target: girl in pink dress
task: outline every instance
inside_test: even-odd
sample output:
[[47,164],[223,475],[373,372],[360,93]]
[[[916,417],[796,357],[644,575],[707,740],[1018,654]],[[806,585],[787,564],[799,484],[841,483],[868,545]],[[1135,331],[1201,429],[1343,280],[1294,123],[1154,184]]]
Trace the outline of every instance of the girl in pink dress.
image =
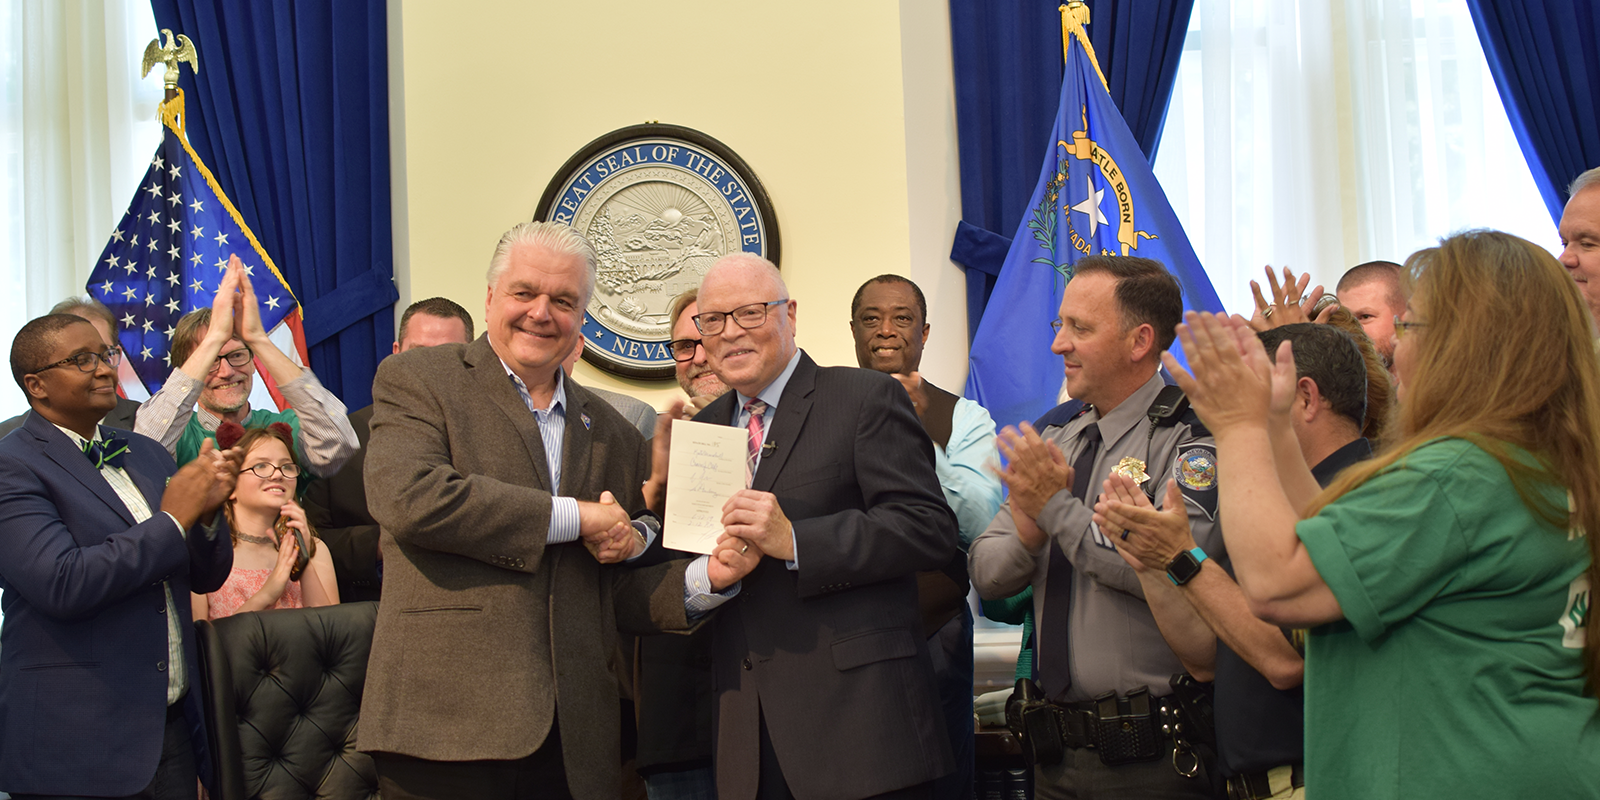
[[[232,423],[224,423],[217,435],[224,447],[238,446],[246,452],[234,493],[224,507],[233,539],[234,565],[227,582],[215,593],[192,595],[194,619],[216,619],[244,611],[323,606],[339,602],[334,569],[325,547],[320,547],[302,508],[294,500],[300,466],[292,444],[292,431],[284,422],[245,431]],[[301,539],[312,552],[309,560],[300,558]]]

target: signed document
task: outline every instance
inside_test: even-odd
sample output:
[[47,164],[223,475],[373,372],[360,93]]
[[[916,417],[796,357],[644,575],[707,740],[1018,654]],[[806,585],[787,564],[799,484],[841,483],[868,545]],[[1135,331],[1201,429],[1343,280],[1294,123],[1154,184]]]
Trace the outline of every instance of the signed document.
[[723,505],[739,490],[746,488],[747,432],[742,428],[675,419],[672,424],[668,482],[664,528],[664,546],[670,549],[710,555],[722,530]]

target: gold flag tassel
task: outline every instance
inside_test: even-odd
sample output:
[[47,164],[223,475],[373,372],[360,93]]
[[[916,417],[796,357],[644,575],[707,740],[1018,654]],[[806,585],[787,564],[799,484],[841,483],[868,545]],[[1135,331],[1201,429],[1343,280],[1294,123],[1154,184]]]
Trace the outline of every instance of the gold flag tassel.
[[1084,27],[1090,23],[1090,10],[1084,0],[1073,0],[1059,7],[1062,18],[1063,58],[1067,57],[1071,39],[1076,38],[1088,57],[1103,85],[1109,94],[1109,86],[1099,64],[1095,51]]

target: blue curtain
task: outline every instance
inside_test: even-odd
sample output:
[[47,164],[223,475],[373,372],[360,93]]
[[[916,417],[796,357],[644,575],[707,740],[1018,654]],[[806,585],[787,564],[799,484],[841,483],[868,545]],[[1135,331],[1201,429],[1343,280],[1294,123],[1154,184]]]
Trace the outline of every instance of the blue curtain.
[[1559,223],[1569,183],[1583,171],[1600,165],[1600,19],[1591,0],[1467,0],[1479,38],[1514,131],[1552,218]]
[[198,77],[185,68],[180,83],[188,95],[187,137],[279,268],[301,303],[310,362],[319,379],[352,409],[369,404],[375,366],[394,340],[392,306],[399,296],[393,282],[390,200],[386,7],[384,0],[288,0],[151,0],[158,26],[190,37],[201,61]]
[[[967,269],[969,337],[975,333],[1010,243],[1036,182],[1057,108],[1064,66],[1059,2],[1003,0],[950,0],[963,216],[950,255]],[[1194,0],[1100,0],[1089,3],[1092,19],[1088,31],[1113,98],[1148,159],[1153,160],[1167,111]]]

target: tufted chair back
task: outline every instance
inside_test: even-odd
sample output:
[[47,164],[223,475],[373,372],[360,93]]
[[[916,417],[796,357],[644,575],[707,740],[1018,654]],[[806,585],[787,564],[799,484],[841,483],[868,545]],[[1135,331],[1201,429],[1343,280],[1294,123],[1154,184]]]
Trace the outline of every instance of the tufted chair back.
[[357,725],[376,614],[375,601],[311,608],[242,613],[216,621],[196,621],[211,752],[217,769],[212,796],[218,800],[366,800],[378,798],[375,770],[369,756],[356,751]]

